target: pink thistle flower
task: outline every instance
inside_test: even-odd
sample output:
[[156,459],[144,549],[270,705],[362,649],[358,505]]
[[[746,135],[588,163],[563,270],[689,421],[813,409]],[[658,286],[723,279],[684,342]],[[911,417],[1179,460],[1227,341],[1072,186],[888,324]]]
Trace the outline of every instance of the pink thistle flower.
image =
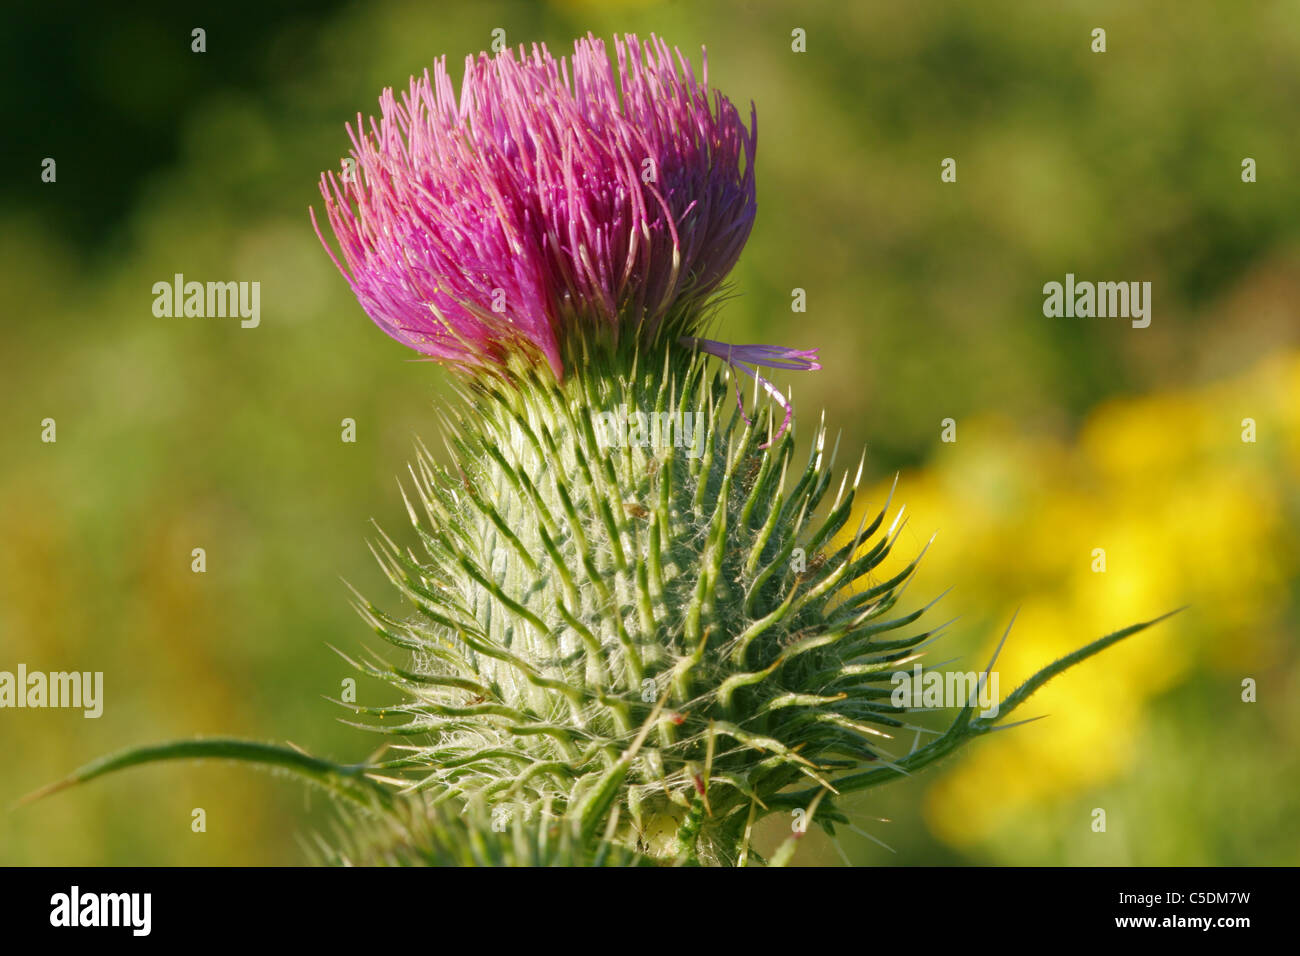
[[699,81],[683,56],[655,36],[642,46],[634,35],[615,40],[617,72],[607,58],[603,42],[590,35],[577,41],[571,59],[554,59],[544,46],[467,58],[459,98],[442,58],[399,97],[383,91],[380,120],[348,127],[353,149],[342,173],[321,176],[326,215],[341,248],[344,266],[314,224],[322,242],[369,315],[389,335],[419,352],[460,368],[503,362],[512,351],[533,349],[562,377],[565,340],[590,331],[671,341],[698,328],[707,302],[736,262],[755,217],[756,113],[747,129],[730,100],[708,88],[706,58]]

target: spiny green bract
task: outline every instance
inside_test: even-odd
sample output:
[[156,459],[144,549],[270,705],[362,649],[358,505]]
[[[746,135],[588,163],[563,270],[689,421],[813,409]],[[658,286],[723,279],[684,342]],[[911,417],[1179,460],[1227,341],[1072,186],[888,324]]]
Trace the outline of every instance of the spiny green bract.
[[[845,544],[832,546],[853,512],[861,469],[836,481],[821,428],[806,463],[796,466],[792,434],[762,450],[770,431],[745,423],[730,387],[701,357],[679,348],[650,361],[613,353],[586,356],[562,384],[535,367],[467,386],[465,408],[447,428],[452,461],[440,467],[421,449],[407,503],[423,549],[404,549],[383,535],[375,553],[417,613],[405,620],[362,600],[358,606],[379,635],[410,654],[400,667],[376,660],[357,665],[399,688],[407,699],[391,707],[355,707],[380,732],[411,739],[381,770],[436,798],[472,795],[534,817],[543,804],[593,818],[610,805],[626,808],[624,840],[658,857],[734,863],[755,816],[791,803],[782,794],[798,783],[834,793],[837,779],[869,762],[892,766],[878,747],[903,716],[889,701],[888,676],[929,634],[890,635],[921,615],[888,616],[914,563],[887,581],[872,576],[895,542],[884,502]],[[623,442],[599,415],[625,411],[632,423]],[[823,825],[842,818],[827,799],[817,815]]]
[[[557,383],[543,365],[519,365],[467,384],[463,411],[447,424],[451,463],[442,468],[421,451],[408,507],[422,543],[421,554],[382,536],[376,555],[416,611],[405,620],[359,599],[359,608],[380,635],[406,653],[400,667],[377,656],[354,665],[393,684],[406,698],[390,707],[355,707],[372,728],[406,741],[386,763],[338,764],[294,748],[218,737],[139,746],[101,758],[26,797],[24,803],[129,767],[167,760],[224,759],[286,771],[329,791],[351,813],[324,861],[499,865],[745,864],[756,859],[748,838],[757,817],[798,808],[829,831],[846,820],[835,799],[921,769],[983,734],[1012,726],[1005,719],[1050,679],[1164,617],[1107,634],[1044,667],[1002,700],[993,716],[977,717],[969,701],[943,733],[895,758],[880,747],[894,727],[917,731],[890,702],[889,680],[937,631],[903,631],[924,613],[890,614],[918,559],[886,581],[877,573],[897,537],[887,501],[851,529],[858,478],[835,480],[820,428],[806,464],[796,464],[790,433],[768,449],[770,432],[745,423],[717,371],[689,351],[610,349],[572,357],[570,377]],[[605,416],[625,409],[639,427],[607,429]],[[795,850],[791,837],[767,861],[782,865]]]
[[654,860],[604,836],[597,840],[585,839],[577,821],[542,813],[532,821],[500,812],[490,813],[481,800],[472,800],[461,809],[416,798],[396,802],[386,813],[375,815],[342,810],[330,837],[319,835],[307,847],[307,854],[316,864],[346,866],[639,866],[656,865]]

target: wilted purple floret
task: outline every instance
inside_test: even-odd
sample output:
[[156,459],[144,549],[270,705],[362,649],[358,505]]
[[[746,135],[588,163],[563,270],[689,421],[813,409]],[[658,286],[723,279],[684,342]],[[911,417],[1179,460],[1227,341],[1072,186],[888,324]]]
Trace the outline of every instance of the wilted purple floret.
[[756,114],[747,129],[734,105],[707,85],[707,57],[698,81],[685,57],[654,36],[643,46],[634,35],[615,39],[616,71],[599,38],[576,40],[572,58],[554,59],[544,46],[467,58],[459,98],[441,58],[398,99],[387,89],[380,98],[382,118],[348,127],[355,167],[321,177],[326,214],[343,253],[344,266],[321,237],[367,313],[392,337],[429,356],[463,367],[501,361],[521,344],[532,343],[561,376],[564,339],[591,329],[606,329],[616,337],[690,334],[701,320],[702,306],[735,264],[755,217]]
[[[730,367],[749,375],[784,411],[784,419],[776,434],[759,448],[767,448],[788,429],[793,413],[793,407],[786,398],[758,369],[767,368],[806,371],[814,371],[822,368],[818,359],[818,349],[802,350],[763,344],[732,344],[708,339],[683,336],[680,342],[721,359]],[[737,382],[737,400],[742,415],[748,423],[753,424],[745,413],[743,400]]]

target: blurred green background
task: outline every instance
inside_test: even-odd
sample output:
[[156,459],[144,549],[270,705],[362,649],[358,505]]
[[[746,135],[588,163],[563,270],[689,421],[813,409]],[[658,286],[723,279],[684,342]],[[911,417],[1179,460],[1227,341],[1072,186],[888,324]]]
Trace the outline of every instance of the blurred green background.
[[[1100,634],[1187,603],[1188,612],[1056,681],[1029,709],[1050,719],[981,741],[947,765],[854,800],[866,836],[809,834],[796,862],[1038,864],[1300,864],[1300,315],[1300,175],[1295,152],[1300,80],[1300,3],[1090,3],[676,2],[234,3],[65,9],[56,2],[10,12],[1,42],[4,174],[0,190],[0,669],[104,671],[106,706],[98,721],[62,710],[0,710],[0,806],[117,747],[199,734],[285,740],[342,760],[362,760],[379,741],[338,721],[343,711],[325,700],[351,672],[325,645],[353,651],[368,641],[340,578],[396,609],[365,545],[371,518],[400,538],[407,525],[397,485],[417,436],[440,448],[433,404],[449,400],[444,377],[372,327],[318,245],[307,218],[319,174],[347,151],[343,124],[444,53],[453,63],[490,45],[493,30],[564,53],[578,34],[656,31],[695,59],[708,46],[710,83],[759,113],[759,213],[718,337],[822,348],[825,370],[793,379],[804,439],[821,407],[854,465],[861,445],[880,493],[897,471],[910,519],[900,550],[913,552],[940,529],[909,599],[922,603],[952,585],[935,620],[961,615],[934,656],[982,666],[1014,609],[1022,609],[1001,665],[1003,693],[1032,668]],[[322,797],[242,766],[179,764],[136,770],[0,815],[0,864],[292,864],[304,860],[297,841],[329,818]],[[180,272],[190,279],[261,281],[261,327],[241,330],[236,319],[155,318],[151,286]],[[1069,272],[1083,279],[1152,282],[1152,323],[1043,317],[1042,285]],[[807,290],[807,314],[791,315],[791,289]],[[1242,158],[1257,160],[1258,183],[1241,182]],[[957,159],[957,182],[939,182],[944,157]],[[1258,703],[1241,702],[1242,679],[1258,681]],[[340,441],[341,419],[357,420],[356,444]],[[207,52],[191,53],[192,28],[206,29]],[[206,809],[207,833],[190,832],[194,807]],[[194,547],[206,549],[207,573],[190,571]],[[1094,27],[1107,30],[1107,52],[1090,51]],[[939,441],[944,418],[957,421],[957,442]],[[57,443],[40,441],[44,418],[57,421]],[[1107,810],[1107,833],[1092,832],[1093,808]],[[1242,419],[1256,419],[1258,441],[1241,441]],[[1093,548],[1107,549],[1107,572],[1092,572]],[[45,157],[57,160],[57,182],[40,181]],[[791,52],[793,29],[806,30],[807,52]]]

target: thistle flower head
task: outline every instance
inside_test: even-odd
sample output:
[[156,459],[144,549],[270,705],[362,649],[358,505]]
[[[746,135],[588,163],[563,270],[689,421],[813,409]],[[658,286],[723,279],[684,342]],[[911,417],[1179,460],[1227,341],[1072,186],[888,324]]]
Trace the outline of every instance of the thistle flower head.
[[[455,367],[481,371],[447,421],[449,464],[420,453],[406,502],[423,554],[381,535],[374,551],[411,608],[397,617],[358,596],[358,608],[377,635],[404,655],[400,664],[376,654],[348,660],[362,673],[389,682],[401,698],[339,701],[396,742],[385,759],[343,767],[293,749],[221,738],[137,748],[96,761],[39,795],[137,763],[195,757],[230,758],[291,770],[364,812],[346,824],[336,862],[468,864],[749,863],[752,827],[761,814],[800,811],[829,831],[848,820],[838,798],[914,772],[991,730],[1051,677],[1148,624],[1110,634],[1038,671],[985,718],[966,703],[947,730],[923,745],[908,706],[893,699],[891,672],[913,661],[941,628],[911,629],[927,609],[895,611],[920,556],[889,578],[882,570],[902,530],[888,500],[865,511],[857,496],[864,463],[835,484],[823,426],[802,469],[795,462],[790,403],[759,370],[818,370],[816,351],[699,338],[707,302],[736,260],[754,219],[754,129],[661,41],[616,40],[617,77],[600,41],[588,36],[566,63],[541,48],[469,59],[459,99],[441,61],[400,98],[384,93],[381,120],[352,130],[354,165],[320,183],[347,277],[366,311],[394,338]],[[721,367],[747,376],[786,412],[780,430],[732,412]],[[632,349],[586,348],[595,341],[632,344]],[[787,860],[793,837],[770,860]]]
[[620,340],[674,339],[698,329],[705,304],[737,260],[755,216],[756,115],[747,129],[733,103],[708,87],[706,59],[699,80],[681,53],[653,35],[644,45],[631,35],[615,40],[616,70],[600,39],[578,39],[570,59],[553,57],[545,46],[467,58],[459,96],[441,58],[398,97],[389,89],[380,98],[381,119],[348,127],[354,149],[341,174],[325,174],[320,182],[327,217],[342,250],[343,264],[324,243],[366,311],[390,336],[420,352],[460,368],[502,363],[520,350],[544,357],[558,376],[563,374],[566,339],[592,332]]

